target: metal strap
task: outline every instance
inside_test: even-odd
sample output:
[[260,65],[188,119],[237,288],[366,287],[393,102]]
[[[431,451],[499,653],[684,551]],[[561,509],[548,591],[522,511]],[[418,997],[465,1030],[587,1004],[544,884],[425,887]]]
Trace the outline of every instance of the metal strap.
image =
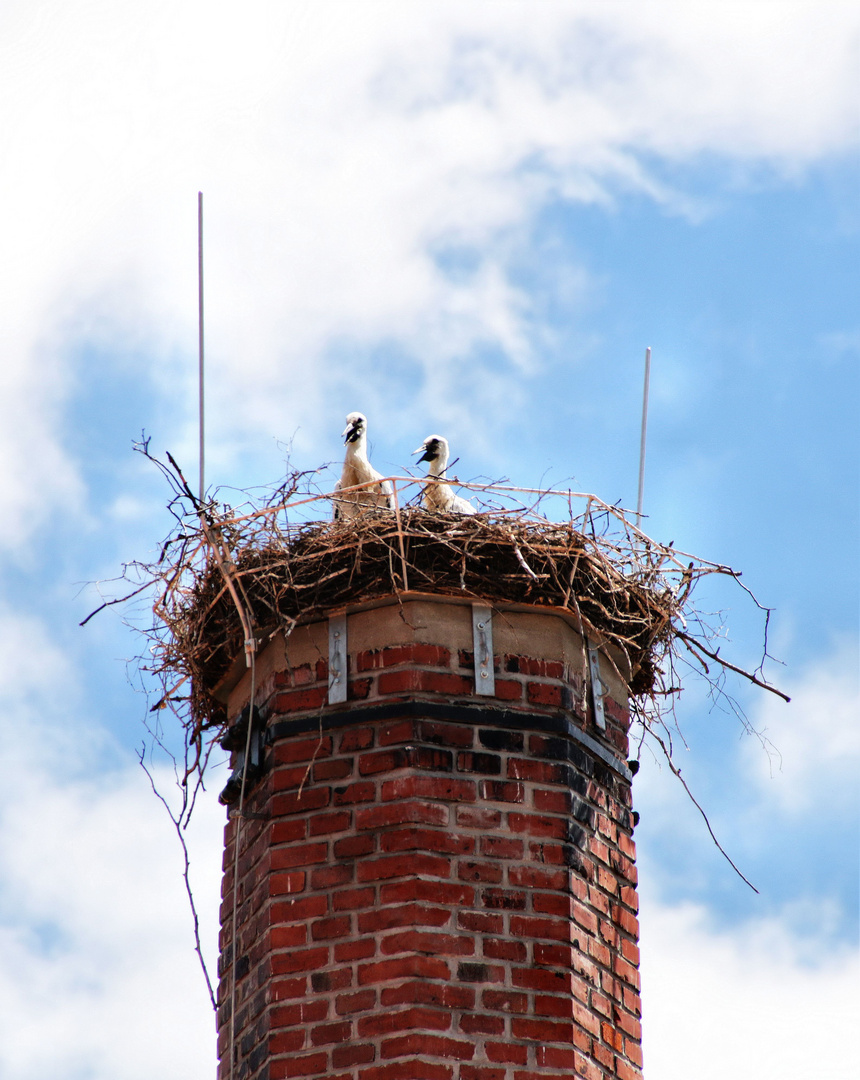
[[603,698],[606,692],[606,687],[600,676],[600,656],[598,648],[591,643],[587,641],[587,650],[591,685],[594,720],[598,729],[606,731],[606,723]]
[[331,616],[328,620],[329,654],[328,665],[328,699],[330,705],[347,701],[347,614]]
[[475,691],[477,695],[495,696],[492,624],[492,608],[486,605],[472,604],[473,647],[475,671]]

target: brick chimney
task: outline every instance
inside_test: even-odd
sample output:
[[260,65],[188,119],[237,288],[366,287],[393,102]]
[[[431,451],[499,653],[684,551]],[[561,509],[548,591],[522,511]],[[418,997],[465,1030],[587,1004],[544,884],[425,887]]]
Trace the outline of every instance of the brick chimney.
[[[248,713],[249,675],[228,677],[219,689],[233,723],[235,778],[224,791],[232,809],[225,835],[219,1002],[219,1080],[540,1080],[563,1077],[641,1078],[637,903],[627,739],[628,711],[620,657],[607,646],[584,639],[572,613],[558,608],[496,603],[492,608],[450,597],[406,593],[334,613],[271,640],[256,662],[258,728],[253,730],[243,817],[235,814]],[[234,928],[234,861],[238,830],[239,854]]]

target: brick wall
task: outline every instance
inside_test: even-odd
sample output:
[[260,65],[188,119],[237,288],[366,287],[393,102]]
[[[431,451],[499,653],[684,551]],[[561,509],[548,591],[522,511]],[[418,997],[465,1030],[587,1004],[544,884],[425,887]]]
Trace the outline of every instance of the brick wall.
[[[568,625],[546,613],[511,612],[496,622],[495,697],[476,697],[467,607],[427,603],[351,616],[349,701],[328,707],[324,624],[307,628],[260,663],[269,744],[265,772],[251,790],[240,832],[234,1077],[255,1080],[301,1077],[340,1080],[531,1080],[554,1077],[639,1078],[640,1048],[636,876],[626,753],[626,710],[620,683],[607,669],[607,731],[596,731],[583,707],[582,642]],[[233,959],[233,867],[237,822],[233,816],[226,829],[219,1023],[220,1078],[229,1077],[229,1006]],[[242,707],[245,681],[231,695],[233,715]]]

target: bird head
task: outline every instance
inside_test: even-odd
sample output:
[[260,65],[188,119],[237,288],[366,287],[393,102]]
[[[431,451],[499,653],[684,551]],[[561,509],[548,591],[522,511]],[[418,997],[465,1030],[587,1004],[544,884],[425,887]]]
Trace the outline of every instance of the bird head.
[[419,463],[425,461],[431,462],[439,459],[444,456],[447,461],[448,449],[448,445],[447,440],[440,436],[436,435],[430,435],[424,441],[420,447],[413,451],[413,455],[418,454],[423,455],[417,459]]
[[366,432],[366,427],[367,423],[366,418],[363,414],[356,412],[352,412],[345,417],[347,425],[342,434],[345,443],[353,443],[359,441]]

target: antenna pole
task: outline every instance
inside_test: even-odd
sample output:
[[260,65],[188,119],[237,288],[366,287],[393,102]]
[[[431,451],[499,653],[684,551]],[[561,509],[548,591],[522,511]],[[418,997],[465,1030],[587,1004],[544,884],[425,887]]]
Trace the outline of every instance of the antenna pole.
[[204,498],[205,489],[204,482],[204,304],[203,281],[203,197],[202,192],[198,192],[198,326],[199,348],[198,380],[199,384],[199,496],[201,503]]
[[648,405],[650,376],[651,348],[647,347],[645,355],[645,366],[641,431],[637,510],[637,527],[640,527],[643,508],[645,460]]

